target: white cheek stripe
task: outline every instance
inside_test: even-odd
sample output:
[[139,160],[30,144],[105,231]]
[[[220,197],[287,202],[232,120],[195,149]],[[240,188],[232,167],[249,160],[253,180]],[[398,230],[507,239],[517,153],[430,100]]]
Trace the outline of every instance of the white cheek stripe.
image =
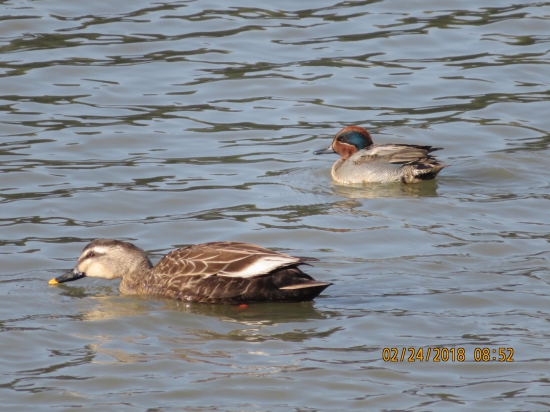
[[101,254],[105,254],[110,250],[112,250],[112,248],[110,249],[105,247],[99,246],[95,246],[87,251],[86,253],[90,253],[88,252],[93,251],[96,253]]

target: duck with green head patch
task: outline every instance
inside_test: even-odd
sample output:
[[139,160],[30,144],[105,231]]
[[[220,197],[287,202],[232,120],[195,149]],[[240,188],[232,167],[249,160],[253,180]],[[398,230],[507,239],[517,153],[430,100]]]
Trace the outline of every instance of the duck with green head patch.
[[342,157],[335,162],[332,168],[332,176],[335,181],[342,184],[399,182],[406,183],[414,183],[435,178],[440,171],[447,166],[430,153],[441,149],[430,146],[403,144],[374,144],[368,131],[358,126],[348,126],[338,132],[329,148],[316,151],[313,154],[320,154],[337,153]]

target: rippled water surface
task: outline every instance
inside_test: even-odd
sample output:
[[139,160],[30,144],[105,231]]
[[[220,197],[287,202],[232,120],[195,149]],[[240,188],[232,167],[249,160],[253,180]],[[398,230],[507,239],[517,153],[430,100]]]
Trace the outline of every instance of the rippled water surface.
[[[455,411],[549,410],[550,406],[549,142],[550,2],[514,3],[507,1],[323,1],[159,2],[136,1],[2,1],[0,29],[0,255],[0,410],[177,411],[189,410],[264,411],[366,410]],[[49,288],[47,281],[73,266],[84,244],[99,236],[129,240],[148,251],[154,263],[174,247],[215,240],[254,242],[286,253],[321,259],[307,271],[318,280],[334,282],[313,304],[257,304],[245,308],[192,304],[153,298],[120,296],[116,282],[89,279]],[[413,143],[443,147],[438,156],[449,165],[436,180],[414,185],[392,184],[342,187],[331,183],[330,168],[336,156],[313,156],[313,150],[327,147],[337,130],[351,123],[368,127],[377,143]],[[465,355],[442,362],[399,359],[408,347],[415,351],[440,348]],[[397,363],[383,360],[384,348],[398,348]],[[498,349],[513,350],[513,362],[499,362]],[[473,358],[480,348],[490,348],[487,363]]]

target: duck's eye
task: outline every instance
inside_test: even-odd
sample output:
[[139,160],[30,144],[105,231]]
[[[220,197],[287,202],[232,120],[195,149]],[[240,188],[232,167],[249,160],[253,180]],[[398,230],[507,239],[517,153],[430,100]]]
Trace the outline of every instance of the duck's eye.
[[91,253],[90,251],[86,257],[87,258],[92,258],[96,256],[95,252],[91,251]]

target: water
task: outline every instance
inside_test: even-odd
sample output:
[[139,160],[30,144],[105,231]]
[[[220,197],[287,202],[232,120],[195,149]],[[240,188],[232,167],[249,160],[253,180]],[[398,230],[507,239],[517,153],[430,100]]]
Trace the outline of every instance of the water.
[[[144,1],[91,2],[3,1],[0,40],[1,205],[0,406],[2,410],[170,411],[459,410],[546,410],[550,407],[549,362],[549,145],[548,93],[550,3],[397,1],[333,2],[291,2],[243,1],[230,5],[205,1],[155,3]],[[247,307],[197,305],[152,298],[119,296],[116,282],[90,279],[50,288],[46,281],[73,266],[84,244],[99,236],[130,240],[149,252],[154,262],[174,247],[215,240],[247,241],[296,255],[321,259],[307,271],[318,280],[335,282],[314,303],[254,305]],[[445,147],[438,157],[450,164],[435,181],[409,186],[398,184],[341,187],[330,183],[331,156],[313,156],[312,151],[326,147],[339,128],[354,123],[368,128],[377,143],[413,143]],[[384,362],[384,348],[424,350],[435,347],[464,352],[464,361]],[[513,362],[474,361],[479,348],[513,350]]]

